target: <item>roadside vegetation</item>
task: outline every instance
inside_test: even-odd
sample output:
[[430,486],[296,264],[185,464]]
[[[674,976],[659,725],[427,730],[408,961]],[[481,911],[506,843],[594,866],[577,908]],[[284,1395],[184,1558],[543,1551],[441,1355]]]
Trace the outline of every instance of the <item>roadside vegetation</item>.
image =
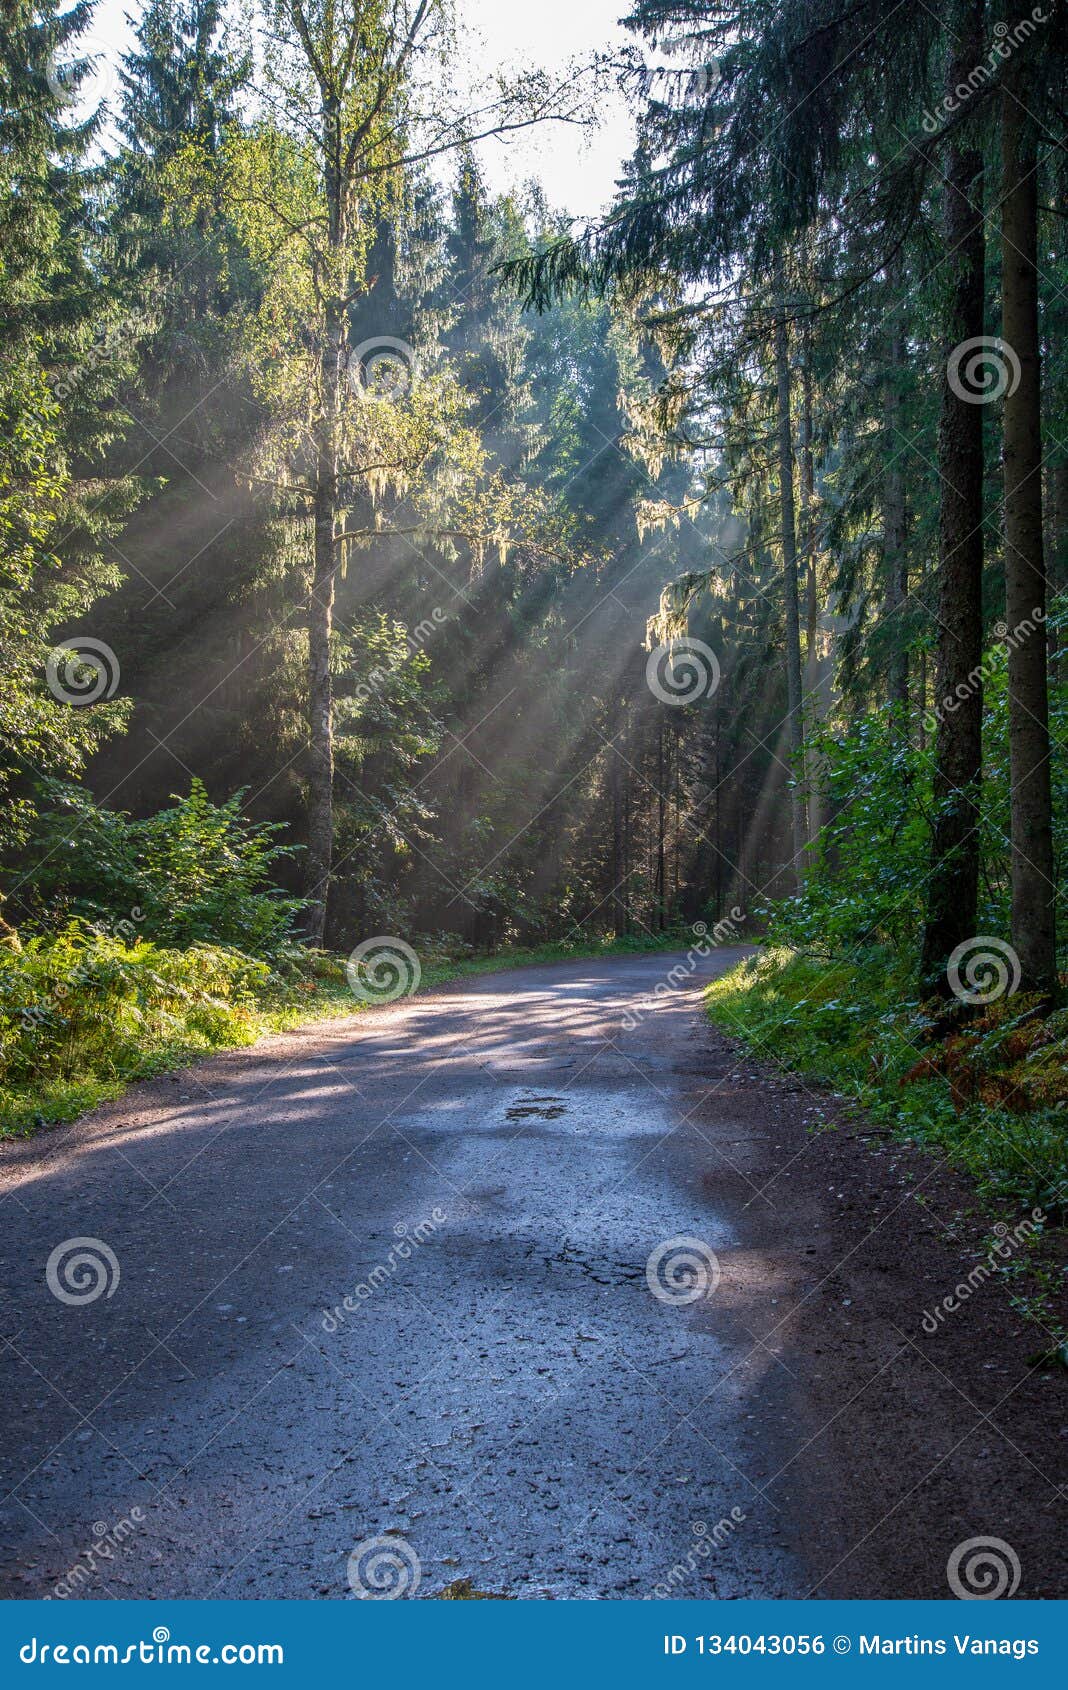
[[112,63],[93,49],[94,0],[11,0],[0,26],[0,1112],[10,1131],[66,1117],[135,1076],[356,1004],[344,963],[376,935],[417,954],[426,984],[501,961],[667,942],[738,907],[772,948],[714,999],[751,1038],[951,1151],[991,1193],[1022,1192],[1061,1212],[1065,1142],[1064,865],[1068,844],[1068,334],[1064,176],[1068,13],[1058,4],[1002,27],[980,0],[703,6],[684,0],[634,0],[622,83],[633,97],[638,140],[606,216],[584,226],[532,191],[495,193],[480,161],[513,130],[592,121],[601,71],[489,70],[478,90],[450,76],[466,52],[443,0],[250,1],[143,0]]
[[710,1016],[720,1028],[749,1042],[757,1053],[782,1062],[809,1079],[859,1101],[873,1120],[941,1152],[973,1178],[983,1196],[1041,1207],[1052,1222],[1064,1224],[1068,1187],[1068,1010],[1042,1018],[1032,996],[1019,996],[993,1004],[978,1016],[960,1015],[949,1030],[941,1020],[941,1010],[916,1000],[906,965],[887,947],[874,945],[862,952],[843,957],[775,945],[712,984],[707,997]]
[[[984,1196],[1040,1206],[1052,1222],[1063,1223],[1068,1213],[1068,1008],[1050,1006],[1042,993],[1022,991],[1014,954],[998,937],[1009,928],[1011,893],[1007,844],[1008,716],[1005,657],[995,648],[987,651],[982,750],[987,770],[979,810],[979,899],[975,935],[955,964],[949,996],[921,990],[918,970],[935,806],[930,760],[903,732],[902,718],[893,712],[872,712],[839,738],[825,733],[812,746],[812,797],[828,819],[809,853],[799,891],[762,909],[768,944],[760,956],[711,986],[707,1000],[713,1020],[764,1052],[865,1105],[873,1118],[941,1151],[973,1177]],[[1054,840],[1058,861],[1068,848],[1068,686],[1058,673],[1051,691]],[[1065,612],[1058,601],[1050,619],[1059,630]]]
[[[63,802],[78,809],[80,828],[69,832],[62,808],[41,818],[41,839],[68,845],[45,854],[52,924],[22,938],[12,933],[0,947],[0,1136],[19,1136],[68,1120],[121,1091],[130,1081],[180,1067],[218,1050],[254,1043],[269,1033],[355,1013],[383,1000],[381,982],[370,981],[364,998],[359,964],[351,981],[346,956],[301,944],[294,928],[304,905],[271,883],[272,868],[287,852],[273,842],[274,825],[249,823],[240,812],[241,795],[216,807],[195,782],[192,795],[143,822],[89,806],[76,791],[61,793]],[[577,929],[574,939],[477,955],[458,935],[436,934],[419,941],[417,990],[513,964],[659,948],[683,942],[678,934],[592,940]]]

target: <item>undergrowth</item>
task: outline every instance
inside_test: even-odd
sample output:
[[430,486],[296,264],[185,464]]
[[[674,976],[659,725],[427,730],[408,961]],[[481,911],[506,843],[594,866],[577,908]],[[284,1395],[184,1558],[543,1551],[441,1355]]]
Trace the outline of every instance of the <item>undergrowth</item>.
[[[61,933],[31,938],[19,950],[0,946],[0,1137],[21,1137],[47,1126],[70,1121],[102,1101],[120,1094],[129,1082],[184,1066],[217,1050],[250,1045],[268,1034],[358,1013],[363,1006],[350,991],[343,956],[288,944],[268,961],[251,958],[232,948],[201,943],[179,950],[73,921]],[[581,940],[475,956],[451,946],[447,936],[417,945],[422,971],[420,990],[512,965],[677,947],[687,942],[684,935],[666,934],[653,939]]]
[[954,1165],[970,1175],[983,1197],[1041,1207],[1052,1222],[1064,1223],[1068,1209],[1068,1010],[1039,1017],[1034,1001],[1021,994],[1004,998],[977,1013],[960,1007],[936,1026],[917,998],[910,968],[895,950],[877,946],[841,959],[782,947],[769,949],[710,985],[707,998],[710,1016],[719,1026],[808,1077],[862,1103],[870,1116],[908,1137],[942,1151]]

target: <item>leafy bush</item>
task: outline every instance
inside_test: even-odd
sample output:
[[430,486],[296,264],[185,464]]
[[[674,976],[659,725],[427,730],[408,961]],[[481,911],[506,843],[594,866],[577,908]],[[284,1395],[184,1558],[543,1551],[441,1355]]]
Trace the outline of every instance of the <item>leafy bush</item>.
[[802,891],[758,912],[768,920],[768,938],[774,943],[811,947],[828,956],[878,943],[904,948],[912,942],[922,917],[924,887],[928,871],[930,791],[929,763],[885,713],[864,717],[851,734],[836,737],[829,729],[813,737],[809,749],[809,767],[816,771],[824,808],[831,818],[809,856]]
[[[911,742],[899,717],[874,711],[839,738],[829,731],[812,739],[809,767],[830,818],[810,856],[802,890],[765,910],[770,948],[710,987],[708,1008],[715,1021],[767,1053],[861,1101],[876,1118],[947,1151],[990,1195],[1022,1197],[1060,1216],[1068,1201],[1068,1011],[1040,1015],[1037,1000],[1014,994],[978,1014],[965,1005],[922,1005],[916,983],[934,811],[932,746]],[[1008,705],[1005,649],[998,643],[984,657],[984,771],[980,823],[981,893],[977,932],[1009,935],[1009,825]],[[1060,858],[1068,851],[1068,678],[1061,676],[1051,689],[1055,847]],[[1063,633],[1068,611],[1062,601],[1050,619]]]
[[21,950],[0,949],[0,1086],[10,1090],[31,1083],[44,1092],[50,1082],[89,1078],[108,1080],[136,1071],[150,1052],[193,1052],[251,1040],[257,1033],[255,1006],[271,975],[267,964],[219,947],[194,946],[184,951],[168,951],[141,939],[131,945],[74,921],[59,934],[32,938]]
[[98,806],[90,794],[74,786],[52,783],[54,806],[41,819],[34,843],[36,914],[47,911],[51,919],[81,918],[129,936],[133,931],[163,947],[231,946],[250,955],[272,958],[285,946],[304,900],[283,895],[272,883],[274,865],[294,852],[273,842],[281,824],[250,822],[241,812],[242,791],[219,806],[211,802],[201,782],[194,778],[188,797],[175,799],[174,806],[142,820]]
[[[268,963],[222,947],[197,945],[178,952],[121,932],[105,933],[76,919],[56,934],[35,936],[20,950],[0,946],[0,1135],[24,1133],[49,1122],[71,1120],[106,1097],[118,1094],[128,1080],[181,1066],[216,1049],[250,1044],[265,1033],[306,1025],[313,1019],[353,1016],[363,1007],[353,996],[344,956],[295,944],[283,944]],[[533,962],[633,948],[628,944],[551,945],[495,957],[454,957],[419,940],[425,987],[521,962]]]
[[[873,946],[888,946],[904,955],[918,956],[930,864],[931,830],[936,814],[931,778],[934,765],[933,725],[928,721],[927,741],[921,750],[913,724],[907,734],[902,719],[883,709],[863,716],[847,734],[832,727],[813,735],[808,748],[808,771],[829,820],[807,858],[804,884],[799,893],[762,910],[770,941],[835,958]],[[983,655],[983,782],[980,798],[980,896],[977,932],[1008,936],[1010,836],[1007,661],[1004,645],[998,642]],[[1068,857],[1068,666],[1063,666],[1050,688],[1054,845],[1058,862]],[[1068,604],[1058,599],[1049,620],[1063,639],[1068,628]],[[1061,906],[1061,923],[1068,917],[1068,906]]]
[[862,1102],[873,1117],[922,1142],[937,1146],[975,1178],[985,1193],[1041,1205],[1053,1219],[1062,1217],[1068,1200],[1068,1012],[1043,1019],[1032,1017],[1033,1002],[1015,996],[992,1006],[978,1019],[966,1020],[943,1041],[931,1043],[932,1023],[916,997],[908,962],[889,948],[870,948],[850,958],[834,961],[780,947],[764,952],[708,987],[708,1012],[718,1025],[808,1076]]

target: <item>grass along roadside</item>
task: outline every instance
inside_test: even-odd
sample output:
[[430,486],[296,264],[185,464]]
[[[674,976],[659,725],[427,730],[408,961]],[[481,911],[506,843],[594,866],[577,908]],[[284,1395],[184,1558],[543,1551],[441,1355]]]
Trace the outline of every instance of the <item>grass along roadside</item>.
[[[221,1050],[253,1045],[270,1034],[352,1016],[375,1003],[358,1001],[348,981],[345,955],[290,947],[270,965],[227,948],[203,945],[178,951],[74,926],[57,935],[30,940],[22,951],[0,951],[0,1139],[23,1138],[45,1128],[69,1122],[100,1103],[120,1095],[131,1082],[181,1068]],[[691,941],[684,931],[648,938],[562,942],[473,956],[454,956],[430,944],[418,947],[420,992],[467,977],[527,964],[684,948]]]
[[867,1119],[881,1124],[891,1134],[937,1152],[973,1182],[982,1208],[994,1224],[1011,1204],[1013,1212],[1040,1210],[1046,1218],[1024,1251],[1001,1269],[1010,1280],[1021,1280],[1012,1297],[1019,1309],[1065,1331],[1064,1227],[1068,1217],[1068,1010],[1039,1018],[1025,996],[1008,997],[970,1014],[964,1009],[938,1030],[916,997],[907,964],[886,948],[838,959],[784,948],[768,948],[708,985],[705,1004],[713,1024],[805,1078],[863,1106]]

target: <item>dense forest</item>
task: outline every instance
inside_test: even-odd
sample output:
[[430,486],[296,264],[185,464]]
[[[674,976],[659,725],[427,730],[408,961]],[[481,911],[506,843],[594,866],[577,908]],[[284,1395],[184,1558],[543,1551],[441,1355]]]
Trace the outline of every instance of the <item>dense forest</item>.
[[[691,943],[693,934],[767,936],[765,956],[721,1010],[759,1042],[900,1103],[905,1078],[924,1121],[984,1105],[982,1167],[1058,1201],[1064,1169],[1063,881],[1068,793],[1064,586],[1068,570],[1066,11],[1057,0],[1014,15],[978,0],[923,5],[635,0],[630,55],[553,77],[535,67],[463,96],[448,7],[437,0],[259,0],[246,14],[215,0],[146,0],[103,100],[91,105],[93,0],[9,0],[0,23],[0,472],[2,1072],[15,1125],[69,1113],[117,1076],[371,990],[369,941],[389,936],[393,967],[441,968],[510,948]],[[493,195],[479,164],[482,144],[534,126],[591,123],[603,77],[617,77],[636,110],[637,142],[605,219],[578,228],[539,191]]]

